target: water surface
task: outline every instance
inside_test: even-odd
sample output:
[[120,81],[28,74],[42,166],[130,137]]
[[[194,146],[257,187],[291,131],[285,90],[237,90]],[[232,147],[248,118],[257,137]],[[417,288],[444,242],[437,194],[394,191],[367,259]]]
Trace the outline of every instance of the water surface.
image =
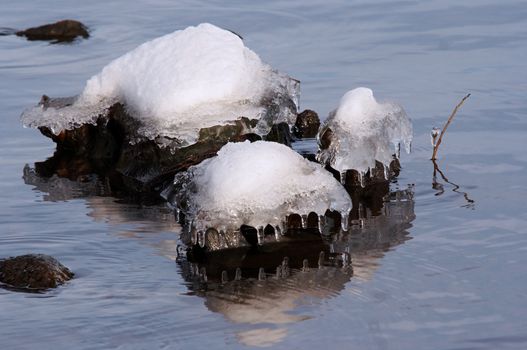
[[[277,348],[431,349],[521,349],[527,347],[527,270],[526,154],[527,144],[527,5],[522,1],[347,1],[300,1],[259,3],[206,1],[81,2],[49,1],[45,4],[23,0],[1,6],[0,27],[25,28],[65,18],[80,19],[92,29],[91,39],[68,45],[51,45],[45,42],[29,42],[14,36],[0,36],[0,194],[0,257],[35,252],[53,255],[78,274],[67,286],[46,294],[20,294],[0,289],[0,336],[3,348],[98,349],[211,348],[240,348],[271,345]],[[179,228],[169,208],[139,206],[104,197],[62,181],[40,184],[24,181],[24,167],[51,156],[55,145],[36,131],[22,128],[18,118],[23,109],[37,102],[42,94],[66,97],[80,92],[86,80],[111,60],[153,37],[205,21],[236,31],[264,61],[302,81],[301,107],[314,109],[324,118],[348,89],[364,85],[373,89],[377,97],[400,101],[414,121],[415,137],[412,155],[403,156],[403,172],[391,189],[406,190],[411,184],[411,207],[402,207],[411,215],[389,229],[357,232],[334,242],[333,249],[349,249],[354,267],[353,275],[343,270],[302,279],[301,273],[279,285],[272,282],[250,284],[237,291],[225,289],[205,293],[196,288],[188,263],[176,260]],[[468,92],[473,93],[454,121],[441,146],[438,164],[448,183],[438,173],[434,182],[429,130],[443,123],[456,103]]]

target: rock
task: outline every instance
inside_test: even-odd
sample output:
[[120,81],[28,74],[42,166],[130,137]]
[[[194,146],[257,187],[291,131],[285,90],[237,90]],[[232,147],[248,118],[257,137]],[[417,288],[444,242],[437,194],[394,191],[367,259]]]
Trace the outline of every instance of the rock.
[[16,32],[16,36],[23,36],[30,40],[53,40],[57,42],[70,42],[76,39],[77,37],[88,38],[89,34],[87,27],[80,22],[73,20],[62,20],[55,23],[44,25],[42,26],[29,28],[25,30]]
[[51,256],[40,254],[29,254],[0,260],[0,282],[5,284],[10,287],[18,288],[26,290],[43,290],[56,287],[63,284],[67,281],[73,278],[74,274],[57,260]]
[[313,138],[317,135],[320,125],[320,120],[317,113],[311,110],[305,110],[298,115],[294,128],[294,135],[299,138]]
[[291,147],[291,142],[293,141],[288,124],[283,122],[284,123],[274,124],[268,134],[265,136],[265,140],[280,143]]
[[[386,170],[382,163],[378,161],[375,161],[375,168],[369,169],[362,177],[357,170],[351,169],[341,173],[334,169],[330,165],[326,165],[326,169],[332,172],[337,179],[340,179],[341,183],[347,188],[350,193],[356,191],[363,192],[362,188],[368,187],[373,185],[387,183],[392,179],[397,177],[400,172],[400,163],[395,153],[391,162]],[[326,128],[320,132],[318,141],[319,145],[319,152],[327,149],[331,146],[333,142],[340,142],[336,138],[333,131],[329,128]]]
[[[262,139],[259,135],[249,132],[258,122],[243,117],[231,123],[200,129],[197,143],[182,147],[174,140],[167,138],[160,138],[153,140],[143,139],[137,143],[138,123],[127,113],[123,104],[117,103],[108,109],[107,115],[101,115],[95,124],[83,124],[71,130],[64,130],[56,134],[49,127],[38,127],[42,134],[52,139],[57,144],[55,154],[48,160],[34,164],[36,175],[49,178],[55,174],[74,181],[86,175],[96,174],[105,179],[105,183],[110,184],[110,190],[114,195],[144,202],[154,202],[162,200],[158,195],[165,185],[172,182],[175,174],[216,155],[217,151],[228,142],[256,141]],[[290,145],[292,140],[287,123],[280,123],[272,127],[268,135],[263,136],[267,140]],[[73,98],[50,98],[44,94],[39,104],[43,108],[54,108],[59,109],[72,104]]]

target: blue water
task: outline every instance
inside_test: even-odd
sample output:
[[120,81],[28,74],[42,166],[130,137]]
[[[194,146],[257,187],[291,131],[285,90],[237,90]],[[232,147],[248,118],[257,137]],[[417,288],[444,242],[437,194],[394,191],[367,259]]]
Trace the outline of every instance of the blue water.
[[[141,1],[37,2],[23,0],[1,4],[0,27],[25,28],[69,17],[81,20],[91,28],[91,39],[68,45],[29,42],[14,36],[0,36],[0,257],[36,252],[53,255],[78,274],[67,286],[46,294],[22,294],[0,289],[0,336],[2,349],[124,349],[243,348],[253,346],[272,346],[276,348],[433,349],[527,349],[527,212],[524,207],[527,196],[527,4],[523,1],[303,1],[250,3],[239,1]],[[341,238],[351,245],[356,274],[330,278],[328,284],[307,285],[296,280],[246,291],[238,299],[194,292],[182,265],[174,262],[180,229],[168,208],[124,204],[110,197],[88,196],[73,185],[60,182],[47,187],[24,184],[24,167],[52,156],[54,144],[35,130],[21,128],[19,114],[43,95],[70,96],[80,92],[86,80],[112,60],[143,42],[163,34],[205,21],[236,31],[268,63],[302,81],[301,107],[313,109],[325,117],[347,90],[359,86],[371,87],[378,98],[400,101],[414,121],[415,137],[412,155],[402,157],[403,171],[393,189],[413,186],[412,219],[390,231]],[[459,189],[437,177],[443,188],[434,189],[429,130],[442,125],[461,96],[472,93],[447,132],[439,153],[439,168]]]

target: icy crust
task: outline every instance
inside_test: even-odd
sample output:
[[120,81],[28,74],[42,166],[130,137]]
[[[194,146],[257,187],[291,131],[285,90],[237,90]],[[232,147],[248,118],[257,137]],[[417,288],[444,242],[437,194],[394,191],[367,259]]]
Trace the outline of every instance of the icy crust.
[[261,134],[266,133],[274,123],[287,122],[290,126],[295,122],[299,91],[299,82],[275,70],[261,61],[257,54],[247,48],[238,35],[207,23],[174,32],[145,43],[108,64],[101,72],[88,80],[84,90],[72,105],[59,109],[36,107],[23,113],[23,124],[34,127],[45,126],[51,128],[55,133],[87,123],[95,123],[99,115],[116,102],[123,102],[129,114],[140,122],[139,136],[154,139],[159,136],[175,138],[186,144],[195,143],[201,128],[225,124],[243,117],[260,120],[255,130]]
[[406,113],[400,105],[391,102],[379,103],[375,100],[372,90],[368,88],[360,87],[347,92],[342,98],[337,109],[330,113],[318,134],[319,143],[322,147],[324,134],[331,129],[330,143],[328,147],[324,149],[320,148],[316,158],[322,163],[329,165],[342,173],[352,169],[363,175],[370,169],[376,168],[376,161],[381,162],[387,170],[394,156],[399,157],[401,144],[403,144],[407,153],[409,154],[413,131],[411,122]]
[[193,222],[192,229],[198,232],[211,228],[225,232],[238,230],[242,224],[260,229],[269,224],[274,227],[276,232],[284,232],[286,217],[291,214],[298,214],[305,217],[313,211],[322,217],[329,210],[340,212],[342,216],[347,218],[352,207],[351,199],[343,186],[318,164],[307,160],[288,147],[274,142],[259,141],[252,143],[247,141],[242,143],[228,143],[219,151],[217,156],[192,167],[185,173],[176,174],[175,185],[177,194],[174,200],[177,206],[184,209],[185,213]]

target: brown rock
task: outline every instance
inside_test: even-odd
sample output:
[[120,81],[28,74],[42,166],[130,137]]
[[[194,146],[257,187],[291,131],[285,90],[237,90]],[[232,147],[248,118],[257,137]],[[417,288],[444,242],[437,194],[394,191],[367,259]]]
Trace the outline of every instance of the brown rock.
[[41,254],[31,254],[22,256],[12,257],[4,260],[0,260],[0,282],[12,287],[30,290],[43,290],[51,288],[55,288],[60,285],[71,279],[74,275],[71,271],[54,258],[50,256]]
[[317,113],[311,110],[305,110],[299,114],[296,121],[294,129],[294,133],[296,137],[303,138],[313,138],[317,135],[320,125],[320,120]]
[[16,32],[16,36],[23,36],[30,40],[53,40],[57,42],[68,42],[72,41],[78,37],[87,38],[89,37],[89,33],[87,27],[80,22],[73,20],[62,20],[55,23],[44,25],[42,26],[29,28],[25,30]]

